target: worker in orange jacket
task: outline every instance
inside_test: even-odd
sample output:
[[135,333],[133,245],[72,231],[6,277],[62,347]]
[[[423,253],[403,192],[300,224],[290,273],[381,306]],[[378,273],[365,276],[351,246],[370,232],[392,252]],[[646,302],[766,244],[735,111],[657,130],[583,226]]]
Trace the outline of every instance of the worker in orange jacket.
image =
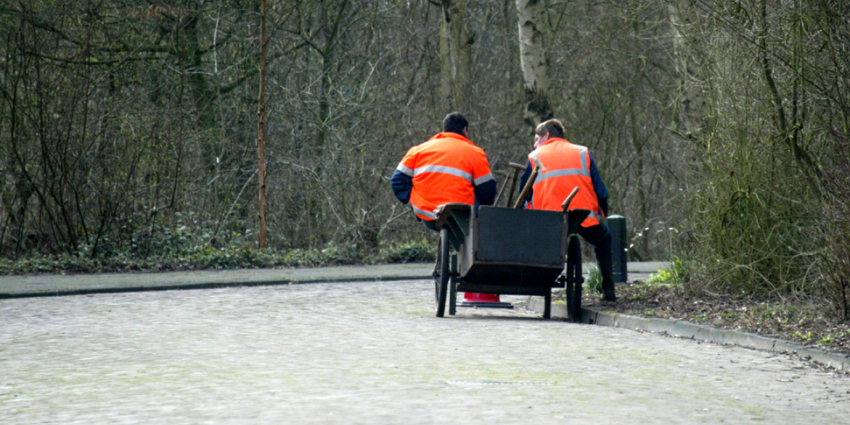
[[521,179],[521,188],[524,187],[533,170],[539,169],[538,174],[532,186],[532,194],[526,208],[560,211],[561,205],[575,187],[579,187],[579,191],[571,202],[569,209],[586,209],[592,212],[581,224],[577,232],[584,240],[594,245],[599,269],[602,276],[603,300],[610,301],[616,300],[613,278],[612,255],[611,249],[612,237],[608,228],[602,221],[608,212],[608,191],[600,176],[593,158],[586,147],[569,143],[564,137],[564,127],[558,120],[552,119],[538,125],[535,130],[535,150],[530,153],[526,169]]
[[441,205],[449,203],[465,203],[471,205],[490,205],[494,200],[496,192],[496,182],[492,176],[487,158],[483,150],[468,139],[468,120],[462,115],[454,111],[443,119],[443,132],[437,134],[427,141],[411,148],[401,161],[391,179],[391,183],[395,196],[404,204],[410,204],[417,219],[423,221],[426,227],[432,230],[437,230],[434,224],[436,217],[435,210]]

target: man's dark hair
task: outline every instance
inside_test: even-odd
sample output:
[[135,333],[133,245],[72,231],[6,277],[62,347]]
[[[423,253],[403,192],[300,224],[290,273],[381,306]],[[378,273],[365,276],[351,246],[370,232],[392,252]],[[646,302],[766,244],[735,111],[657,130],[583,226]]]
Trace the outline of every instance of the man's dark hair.
[[562,123],[556,119],[550,119],[538,125],[535,129],[535,134],[541,136],[548,132],[550,138],[564,138],[564,128]]
[[445,117],[443,121],[443,132],[451,132],[463,135],[463,129],[468,127],[468,121],[464,116],[457,112],[452,112]]

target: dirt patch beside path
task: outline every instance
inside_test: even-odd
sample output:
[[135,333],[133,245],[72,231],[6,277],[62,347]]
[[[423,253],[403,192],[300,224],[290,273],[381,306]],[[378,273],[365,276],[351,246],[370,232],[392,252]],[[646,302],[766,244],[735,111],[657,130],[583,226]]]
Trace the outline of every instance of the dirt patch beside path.
[[617,286],[618,301],[612,303],[602,301],[599,295],[585,289],[582,305],[645,318],[663,318],[683,321],[720,328],[737,330],[774,338],[778,338],[800,345],[843,354],[850,355],[850,321],[826,317],[826,307],[808,301],[790,300],[780,301],[747,297],[736,298],[725,296],[720,296],[685,294],[679,286],[653,283],[638,279]]

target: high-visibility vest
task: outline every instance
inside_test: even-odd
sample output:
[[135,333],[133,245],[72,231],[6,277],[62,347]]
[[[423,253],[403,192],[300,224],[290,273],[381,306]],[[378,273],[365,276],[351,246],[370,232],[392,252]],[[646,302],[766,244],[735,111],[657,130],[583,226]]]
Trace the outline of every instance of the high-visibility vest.
[[529,154],[529,159],[532,165],[532,170],[539,168],[538,174],[533,184],[533,197],[526,208],[535,209],[562,211],[562,204],[576,186],[580,187],[579,191],[570,203],[569,209],[586,209],[592,212],[582,223],[582,227],[588,227],[599,224],[599,219],[603,217],[593,185],[590,173],[590,157],[586,147],[573,144],[563,139],[557,138],[552,138]]
[[462,135],[449,132],[444,132],[436,135],[426,142],[411,148],[396,169],[411,177],[413,184],[410,199],[410,203],[416,216],[423,220],[432,221],[436,219],[435,209],[441,205],[449,203],[465,203],[471,205],[475,203],[474,187],[493,179],[484,150],[474,144]]

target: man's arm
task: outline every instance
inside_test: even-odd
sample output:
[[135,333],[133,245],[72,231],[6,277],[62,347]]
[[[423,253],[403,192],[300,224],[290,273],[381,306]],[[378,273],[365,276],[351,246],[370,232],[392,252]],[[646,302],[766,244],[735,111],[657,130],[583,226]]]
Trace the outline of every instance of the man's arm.
[[473,167],[472,173],[473,179],[472,183],[474,191],[475,199],[477,205],[491,205],[494,203],[497,190],[497,184],[490,170],[489,163],[483,150],[479,149],[480,157]]
[[495,199],[496,194],[497,190],[497,184],[495,180],[491,178],[491,179],[483,183],[474,186],[474,191],[476,199],[480,205],[492,205]]
[[608,217],[608,201],[609,193],[599,173],[592,155],[588,153],[590,160],[590,175],[600,208],[605,216]]
[[404,172],[404,170],[399,167],[394,173],[391,179],[391,186],[396,197],[404,204],[409,203],[412,187],[413,189],[412,177]]

